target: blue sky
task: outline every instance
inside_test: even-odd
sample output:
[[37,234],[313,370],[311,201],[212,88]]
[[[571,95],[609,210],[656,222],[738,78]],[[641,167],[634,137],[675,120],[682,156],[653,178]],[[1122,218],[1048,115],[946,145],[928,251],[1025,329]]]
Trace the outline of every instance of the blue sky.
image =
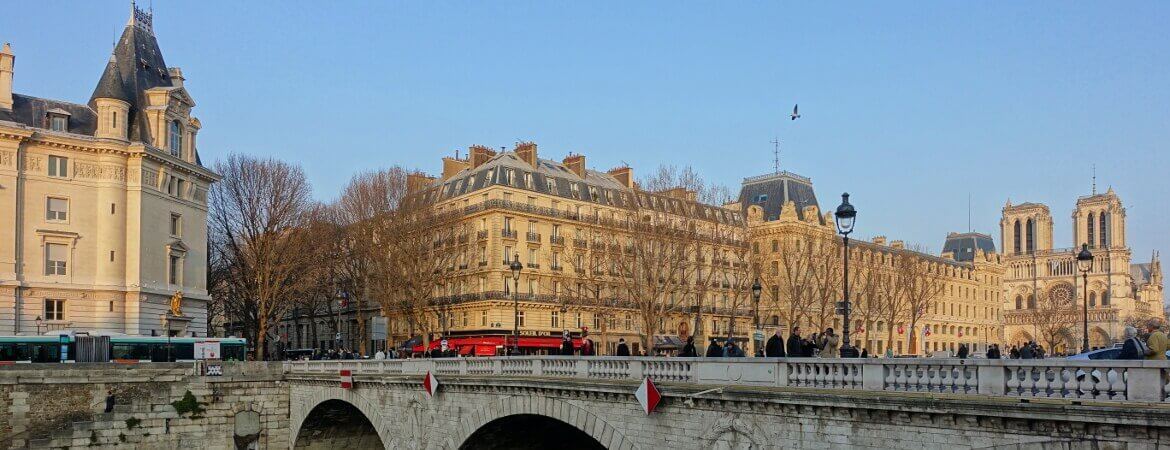
[[[559,159],[570,151],[586,154],[590,165],[602,171],[625,160],[644,174],[661,163],[691,164],[711,179],[736,187],[742,177],[772,171],[772,138],[780,136],[783,168],[812,177],[823,207],[834,207],[847,189],[859,211],[858,234],[918,242],[937,252],[947,232],[967,230],[970,194],[974,228],[999,238],[998,221],[1005,200],[1046,202],[1055,214],[1057,246],[1072,246],[1069,218],[1077,196],[1089,193],[1091,164],[1096,163],[1100,189],[1113,186],[1128,207],[1129,238],[1137,262],[1148,260],[1151,249],[1170,250],[1167,207],[1170,167],[1170,2],[1009,2],[630,2],[159,2],[154,2],[155,26],[168,65],[182,67],[203,123],[199,147],[206,163],[232,152],[274,156],[303,163],[321,199],[331,199],[354,171],[398,164],[437,173],[440,158],[474,143],[498,147],[523,139],[538,142],[542,156]],[[128,1],[30,1],[6,4],[9,13],[0,18],[0,41],[11,41],[17,55],[16,92],[86,102],[128,14]],[[804,117],[792,123],[785,116],[799,102]]]

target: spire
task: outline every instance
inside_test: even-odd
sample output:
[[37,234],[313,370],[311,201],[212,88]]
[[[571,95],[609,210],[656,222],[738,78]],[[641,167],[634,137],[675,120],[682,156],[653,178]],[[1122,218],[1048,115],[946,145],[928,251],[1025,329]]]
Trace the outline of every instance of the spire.
[[130,18],[127,24],[128,27],[138,27],[153,35],[153,28],[152,23],[153,13],[152,9],[145,11],[137,8],[135,1],[131,0],[131,13]]
[[126,87],[123,79],[120,73],[115,55],[111,54],[105,70],[100,78],[99,83],[91,97],[92,99],[103,98],[107,98],[121,100],[130,103],[133,101],[131,95],[126,92]]
[[96,108],[95,98],[114,98],[126,101],[130,104],[130,110],[126,119],[129,126],[127,138],[132,141],[151,142],[151,130],[142,110],[147,104],[145,91],[158,87],[174,87],[168,67],[165,62],[152,26],[153,12],[140,10],[132,1],[130,18],[114,48],[111,57],[90,99],[90,106]]

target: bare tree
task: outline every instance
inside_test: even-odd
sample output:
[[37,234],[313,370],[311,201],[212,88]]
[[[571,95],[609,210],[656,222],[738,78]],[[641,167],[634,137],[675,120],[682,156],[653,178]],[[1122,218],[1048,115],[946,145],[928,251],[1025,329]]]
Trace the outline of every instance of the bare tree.
[[1043,343],[1050,352],[1054,352],[1059,344],[1064,343],[1066,339],[1073,331],[1072,324],[1077,324],[1079,315],[1075,303],[1072,289],[1059,286],[1049,292],[1037,292],[1035,298],[1035,308],[1028,309],[1027,319],[1034,327],[1037,333],[1037,339]]
[[900,250],[896,268],[899,283],[901,283],[901,293],[905,300],[904,306],[908,309],[904,312],[909,322],[909,347],[911,352],[917,353],[918,347],[917,333],[914,332],[919,321],[926,317],[929,308],[942,294],[945,288],[944,263],[933,261],[915,248]]
[[[842,298],[843,274],[842,270],[843,260],[843,245],[833,237],[811,240],[809,253],[813,276],[811,288],[813,289],[812,302],[809,312],[817,325],[817,330],[822,331],[831,326],[836,315],[836,303]],[[839,334],[841,330],[835,330]]]
[[565,287],[566,292],[581,307],[588,310],[599,319],[600,327],[596,330],[599,334],[601,349],[608,349],[608,323],[614,317],[619,306],[611,297],[603,297],[606,287],[611,285],[613,276],[608,272],[611,266],[610,252],[607,248],[609,237],[613,232],[607,232],[595,227],[579,227],[574,231],[573,242],[565,247],[565,259],[570,270],[574,272],[573,283]]
[[213,292],[227,296],[222,299],[225,312],[231,320],[242,325],[246,334],[255,342],[255,357],[262,360],[267,357],[267,339],[275,324],[279,322],[292,305],[297,291],[314,264],[312,252],[304,251],[311,241],[311,231],[305,226],[312,205],[310,185],[301,167],[273,159],[263,159],[231,154],[227,159],[216,164],[216,170],[224,179],[212,186],[210,197],[209,233],[214,246],[214,260],[222,274],[221,287]]

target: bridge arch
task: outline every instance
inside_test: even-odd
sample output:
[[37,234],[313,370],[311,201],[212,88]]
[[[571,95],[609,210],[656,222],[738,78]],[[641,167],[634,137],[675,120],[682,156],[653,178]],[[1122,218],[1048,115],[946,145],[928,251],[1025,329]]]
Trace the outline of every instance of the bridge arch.
[[[340,415],[353,419],[363,419],[376,434],[383,448],[387,448],[388,443],[392,442],[392,436],[376,405],[361,395],[348,390],[337,387],[316,386],[320,389],[313,389],[312,394],[299,400],[302,407],[293,407],[290,423],[290,437],[289,444],[290,448],[298,448],[298,441],[302,436],[302,431],[307,423],[311,424],[317,419],[330,420],[330,415]],[[360,420],[354,426],[361,428]],[[356,422],[351,419],[345,422]],[[291,401],[298,402],[297,398]]]
[[554,420],[590,436],[605,448],[622,448],[626,446],[635,449],[640,449],[637,443],[625,437],[623,433],[606,421],[603,417],[575,404],[557,399],[523,396],[510,396],[477,408],[473,413],[466,417],[461,427],[453,438],[447,442],[447,448],[462,448],[475,433],[501,419],[522,416],[537,416]]

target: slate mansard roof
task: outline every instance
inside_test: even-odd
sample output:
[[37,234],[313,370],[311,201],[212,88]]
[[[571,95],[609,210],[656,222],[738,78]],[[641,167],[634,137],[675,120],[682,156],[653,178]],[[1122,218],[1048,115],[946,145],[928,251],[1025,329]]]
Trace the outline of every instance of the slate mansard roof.
[[[736,222],[743,219],[737,212],[717,206],[688,201],[668,196],[629,188],[607,173],[586,169],[584,179],[560,162],[538,158],[536,168],[521,159],[514,152],[501,152],[479,166],[462,170],[447,179],[437,180],[430,185],[430,189],[436,189],[440,198],[453,198],[480,190],[495,185],[506,185],[573,200],[589,201],[598,204],[620,208],[644,207],[675,214],[685,214],[689,204],[706,210],[705,217],[724,222]],[[510,168],[511,180],[506,174]]]
[[92,136],[97,128],[96,98],[109,98],[121,100],[130,104],[128,137],[132,141],[151,142],[150,128],[144,113],[147,90],[155,88],[177,88],[172,79],[153,31],[151,14],[134,8],[131,17],[115,47],[87,105],[25,95],[13,94],[14,103],[12,111],[0,111],[0,120],[14,122],[36,128],[49,128],[47,114],[52,110],[63,110],[69,114],[69,133]]
[[951,233],[947,238],[944,244],[942,253],[952,252],[956,261],[967,262],[973,261],[978,249],[988,253],[996,252],[993,237],[982,233],[972,232],[966,233]]
[[822,214],[810,179],[787,171],[778,173],[746,178],[743,181],[738,200],[744,209],[752,205],[758,205],[762,207],[764,212],[764,220],[769,221],[777,219],[780,215],[783,207],[788,201],[792,201],[795,205],[797,217],[805,221],[804,208],[815,205]]

